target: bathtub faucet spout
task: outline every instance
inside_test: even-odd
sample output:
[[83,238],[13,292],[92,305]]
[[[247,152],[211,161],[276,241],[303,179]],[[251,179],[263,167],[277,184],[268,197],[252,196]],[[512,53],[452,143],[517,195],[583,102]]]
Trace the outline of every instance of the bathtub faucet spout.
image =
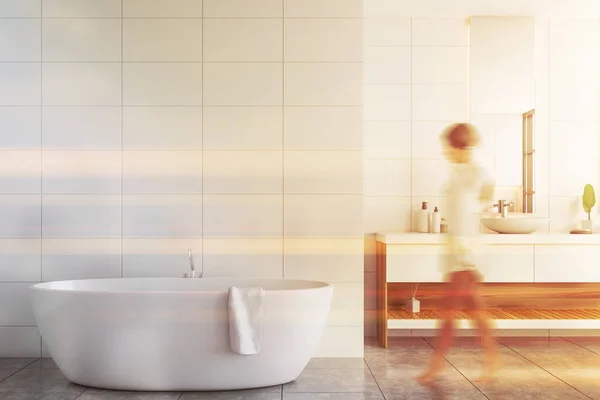
[[190,264],[190,274],[184,273],[183,276],[185,278],[194,278],[199,277],[197,278],[202,278],[202,273],[198,274],[197,276],[193,258],[192,251],[190,248],[188,251],[188,256]]

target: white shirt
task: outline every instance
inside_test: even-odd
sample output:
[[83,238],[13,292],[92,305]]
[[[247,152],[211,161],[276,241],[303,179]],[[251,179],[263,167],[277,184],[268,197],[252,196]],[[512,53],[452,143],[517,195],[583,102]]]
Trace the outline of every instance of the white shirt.
[[478,263],[477,256],[480,252],[480,222],[479,217],[482,207],[480,199],[483,188],[487,185],[493,185],[484,170],[479,164],[474,162],[467,164],[451,164],[449,180],[446,188],[447,202],[447,215],[448,233],[447,237],[449,248],[449,257],[446,264],[446,271],[451,272],[469,269],[475,269]]

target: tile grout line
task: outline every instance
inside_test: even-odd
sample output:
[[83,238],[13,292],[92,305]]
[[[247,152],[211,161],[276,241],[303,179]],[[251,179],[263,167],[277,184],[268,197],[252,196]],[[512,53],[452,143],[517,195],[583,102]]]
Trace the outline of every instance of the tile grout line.
[[[44,104],[43,99],[43,21],[43,0],[40,0],[40,240],[40,282],[43,282],[43,242],[44,244],[43,235],[43,153],[44,155],[43,146],[43,108]],[[43,354],[43,339],[40,333],[40,344],[39,351],[41,357]],[[39,334],[39,329],[36,323],[36,327]]]
[[[545,104],[546,112],[547,114],[545,119],[546,125],[546,146],[548,158],[546,162],[548,170],[549,172],[551,167],[550,145],[551,141],[550,136],[550,126],[551,122],[550,103],[551,92],[550,83],[550,59],[551,47],[550,38],[550,29],[551,19],[549,16],[546,20],[546,25],[544,33],[546,40],[546,46],[539,46],[540,47],[546,47],[545,60],[547,67],[545,73],[547,74],[545,82],[547,96]],[[546,197],[547,201],[547,214],[550,218],[551,210],[551,188],[550,175],[548,172],[547,183],[547,195],[542,197]],[[548,233],[551,233],[551,221],[549,217],[546,228],[547,227]],[[536,119],[534,114],[534,133],[536,128]],[[536,199],[534,207],[537,207],[537,201]],[[537,76],[537,68],[534,77]],[[535,46],[536,51],[538,46]]]
[[[181,20],[199,19],[203,16],[187,16],[189,17],[180,16],[124,16],[123,19],[128,20],[136,20],[140,19],[145,20]],[[203,19],[224,20],[257,20],[275,20],[281,18],[278,16],[208,16]],[[284,19],[297,20],[310,20],[314,19],[321,20],[359,20],[364,17],[316,16],[289,16]],[[91,20],[96,19],[100,20],[113,19],[119,19],[119,16],[48,16],[43,19],[54,20],[63,20],[78,19]],[[0,20],[13,19],[23,20],[32,19],[38,19],[41,17],[29,16],[0,16]],[[403,45],[388,45],[392,47],[400,47]]]
[[[282,192],[281,196],[282,202],[281,214],[282,218],[281,223],[282,230],[281,235],[282,240],[281,245],[281,249],[282,253],[281,257],[282,265],[282,279],[285,279],[285,0],[281,0],[282,8],[282,56],[282,89],[281,96],[282,105],[281,109],[282,117],[282,142],[281,153],[282,157],[281,159],[282,163],[281,167],[282,177]],[[281,394],[283,400],[283,386]]]
[[124,2],[121,0],[121,16],[120,20],[121,32],[121,59],[120,63],[121,73],[121,105],[120,109],[121,113],[120,123],[121,133],[121,206],[121,247],[120,251],[121,265],[121,279],[124,275],[124,214],[124,150],[123,152],[124,144],[124,110],[123,106],[124,102],[124,65],[123,61],[124,57],[124,25],[123,18]]
[[593,400],[593,398],[589,396],[560,378],[536,363],[506,344],[494,338],[499,344],[505,347],[513,352],[536,367],[545,372],[549,375],[573,389],[589,399]]
[[4,382],[4,381],[18,373],[26,369],[32,365],[36,362],[42,359],[43,358],[35,358],[35,359],[23,367],[17,369],[16,371],[2,379],[0,379],[0,383]]
[[[482,394],[485,398],[489,400],[490,398],[473,382],[468,378],[445,356],[444,357],[444,358],[449,365],[453,368],[468,382]],[[427,338],[423,337],[421,338],[435,351],[437,350],[436,349]]]
[[[376,82],[364,82],[365,86],[425,86],[469,86],[469,82],[459,82],[455,81],[427,83],[419,82],[393,81],[378,81]],[[501,113],[498,115],[512,115],[509,113]],[[316,64],[321,62],[305,62]],[[340,62],[326,62],[329,63],[342,63]],[[358,63],[350,61],[345,63]],[[436,122],[427,120],[429,121],[422,121],[425,122]],[[411,53],[413,48],[410,45]],[[415,46],[413,47],[417,48],[420,46]],[[300,63],[299,61],[294,63]],[[412,62],[411,65],[412,68]]]
[[[104,193],[92,192],[73,192],[69,193],[48,193],[47,196],[54,197],[82,197],[89,196],[108,197],[121,196],[120,192],[108,192]],[[361,192],[322,192],[318,193],[312,192],[291,192],[286,195],[293,196],[360,196]],[[139,197],[154,196],[158,197],[177,196],[201,196],[202,192],[174,193],[151,193],[137,192],[124,194],[127,196],[134,197]],[[255,196],[279,196],[278,192],[258,192],[254,193],[234,192],[215,192],[206,194],[209,196]],[[2,196],[37,196],[36,194],[28,193],[3,193]],[[365,196],[368,197],[407,197],[405,196],[388,196],[379,195],[375,196]],[[9,239],[12,237],[2,237],[0,240],[5,239]],[[19,236],[18,238],[23,238]]]
[[[69,153],[106,153],[119,151],[119,149],[111,148],[83,149],[69,148],[66,147],[62,148],[55,148],[44,151],[50,153],[54,152]],[[232,153],[256,152],[273,153],[282,151],[278,149],[260,148],[253,149],[235,148],[221,148],[219,149],[209,149],[208,152],[219,153],[231,152]],[[126,150],[126,152],[149,153],[154,152],[158,153],[165,152],[198,152],[203,149],[193,148],[186,149],[172,148],[155,149],[151,148],[140,148],[136,149]],[[301,149],[286,150],[289,151],[299,153],[311,152],[316,153],[359,153],[360,149],[326,149],[328,148],[316,149],[305,148]],[[40,150],[36,149],[23,149],[12,148],[0,150],[4,153],[19,152],[21,153],[36,152]],[[408,158],[400,158],[389,157],[385,158],[365,158],[372,160],[408,160]],[[35,194],[35,192],[5,192],[9,194],[20,194],[24,195],[31,194]],[[436,161],[441,159],[429,158],[415,158],[418,160],[429,160]],[[571,196],[562,196],[565,197],[573,197]],[[147,192],[139,192],[144,194]]]
[[39,361],[41,362],[43,359],[41,356],[40,358],[36,358],[36,359],[20,369],[18,370],[20,371],[26,369],[32,365],[36,362]]
[[376,377],[366,359],[366,358],[363,357],[363,361],[369,371],[375,382],[379,390],[379,391],[384,399],[387,399],[387,397],[383,391]]
[[562,339],[577,346],[590,352],[597,355],[600,355],[598,352],[588,348],[571,340],[570,340],[566,337],[559,337]]
[[80,398],[88,389],[88,387],[84,387],[86,388],[73,399],[76,400]]
[[[54,60],[50,61],[48,60],[42,62],[48,64],[134,64],[216,64],[278,64],[282,61],[255,61],[251,60],[241,61],[205,61],[173,60],[156,60],[134,61],[123,61],[83,60],[62,60],[58,61]],[[361,61],[284,61],[284,63],[291,64],[361,64]],[[8,61],[0,61],[0,64],[36,64],[41,61],[23,60],[10,60]],[[454,82],[440,83],[418,83],[418,85],[464,85],[467,83]],[[366,83],[370,85],[395,84],[403,85],[402,82],[382,82],[378,83]]]
[[23,370],[23,368],[22,368],[18,370],[9,375],[2,379],[0,379],[0,384],[2,383],[11,377]]
[[[81,239],[86,240],[111,241],[120,240],[120,236],[61,236],[44,239],[51,241],[69,241]],[[204,236],[210,240],[281,240],[281,236],[211,236]],[[358,240],[363,239],[359,236],[350,236],[346,237],[340,236],[289,236],[287,240],[307,240],[311,239],[335,241]],[[202,239],[202,236],[126,236],[123,240],[161,240],[178,239],[182,240],[187,239]],[[39,281],[33,280],[0,280],[0,283],[39,283]],[[4,241],[8,241],[16,239],[21,240],[36,240],[41,239],[38,237],[20,237],[16,238],[0,238],[0,242]]]
[[[163,105],[143,104],[134,104],[122,105],[122,108],[200,108],[204,107],[209,108],[280,108],[282,104],[257,105],[239,104],[233,103],[231,104],[214,104],[210,105],[188,104],[167,104]],[[121,107],[120,105],[110,104],[86,105],[59,104],[45,104],[44,107],[53,108],[117,108]],[[291,108],[360,108],[360,106],[355,104],[336,104],[338,105],[322,104],[311,105],[305,104],[286,105],[286,107]],[[40,107],[40,105],[26,104],[0,104],[0,108],[21,108]],[[398,120],[365,120],[365,122],[408,122],[410,121]],[[416,120],[415,122],[445,122],[443,121],[420,121]],[[553,121],[556,122],[573,122],[571,121]]]
[[413,93],[413,18],[410,18],[410,84],[409,82],[410,87],[409,91],[410,95],[410,113],[409,120],[410,118],[409,139],[410,152],[409,175],[410,189],[409,212],[409,227],[408,231],[413,232],[413,222],[414,217],[413,202],[413,155],[413,122]]
[[[548,171],[551,171],[552,158],[550,156],[550,145],[551,141],[550,134],[550,124],[551,120],[550,105],[551,92],[550,87],[551,86],[550,79],[550,53],[551,49],[550,36],[550,16],[546,27],[547,43],[546,63],[548,67],[547,76],[547,83],[546,116],[546,124],[547,148],[548,158],[547,163],[548,167]],[[551,183],[550,174],[547,174],[546,181],[547,179],[547,204],[548,222],[547,227],[549,232],[551,232],[552,227],[550,215],[551,215]],[[534,125],[535,123],[535,116],[534,118]],[[534,133],[535,131],[535,125],[534,127]]]
[[[419,44],[414,47],[423,48],[447,48],[445,47],[454,48],[461,48],[465,49],[469,47],[469,45],[463,45],[431,44]],[[409,44],[367,44],[363,47],[372,48],[407,48],[412,46]]]
[[205,190],[204,186],[205,180],[205,150],[204,146],[205,130],[204,94],[205,94],[204,70],[205,56],[205,39],[206,37],[204,28],[205,28],[204,20],[205,8],[205,2],[202,0],[201,11],[201,35],[202,33],[201,42],[201,86],[201,124],[201,170],[202,168],[201,177],[201,215],[200,219],[201,225],[201,238],[200,261],[201,274],[204,276],[204,230]]

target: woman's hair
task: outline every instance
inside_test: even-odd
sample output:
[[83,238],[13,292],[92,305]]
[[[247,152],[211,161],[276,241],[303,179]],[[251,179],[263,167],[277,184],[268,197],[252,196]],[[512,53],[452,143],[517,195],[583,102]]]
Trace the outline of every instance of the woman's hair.
[[463,149],[477,146],[479,143],[479,135],[476,127],[469,123],[456,123],[447,127],[443,132],[441,136],[441,140],[453,148],[459,149]]

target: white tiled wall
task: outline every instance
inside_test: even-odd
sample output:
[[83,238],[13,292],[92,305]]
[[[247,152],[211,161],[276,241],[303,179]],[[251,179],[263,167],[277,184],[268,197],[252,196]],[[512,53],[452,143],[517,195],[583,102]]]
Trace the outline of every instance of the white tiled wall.
[[158,276],[178,276],[188,268],[187,249],[192,247],[207,276],[237,276],[323,280],[335,284],[334,304],[318,356],[360,357],[363,353],[363,263],[362,0],[0,0],[0,220],[0,356],[39,356],[42,348],[27,296],[27,287],[34,282],[65,279]]
[[[600,47],[600,21],[596,19],[552,19],[547,24],[547,45],[541,53],[548,55],[548,117],[549,191],[550,231],[563,231],[580,226],[580,220],[588,218],[582,209],[580,196],[586,183],[591,183],[599,191],[600,127],[599,123],[600,65],[599,61]],[[598,208],[597,204],[591,218],[598,220]],[[597,221],[594,228],[598,228]]]
[[[424,18],[371,16],[364,19],[364,227],[365,237],[365,308],[366,336],[374,336],[375,245],[373,233],[380,231],[410,231],[412,214],[424,200],[444,211],[444,199],[440,194],[440,186],[445,178],[446,162],[441,158],[439,134],[447,124],[460,120],[470,120],[478,126],[482,135],[483,145],[477,156],[497,179],[501,191],[521,184],[519,159],[513,156],[521,150],[514,145],[521,140],[521,115],[471,114],[469,57],[470,49],[469,20],[464,18]],[[568,233],[569,229],[580,226],[580,220],[586,217],[582,210],[580,196],[586,183],[592,183],[600,193],[599,145],[600,85],[599,60],[600,19],[595,18],[579,19],[535,18],[535,59],[534,86],[536,117],[536,188],[537,213],[550,217],[549,227],[543,231]],[[600,207],[596,206],[593,218],[597,218]]]
[[365,91],[364,114],[365,123],[364,128],[365,233],[371,234],[381,230],[409,231],[411,226],[411,206],[417,198],[435,203],[447,169],[441,154],[438,137],[442,128],[453,121],[469,119],[469,55],[468,20],[456,18],[399,18],[365,18],[364,34],[365,38],[364,71]]

